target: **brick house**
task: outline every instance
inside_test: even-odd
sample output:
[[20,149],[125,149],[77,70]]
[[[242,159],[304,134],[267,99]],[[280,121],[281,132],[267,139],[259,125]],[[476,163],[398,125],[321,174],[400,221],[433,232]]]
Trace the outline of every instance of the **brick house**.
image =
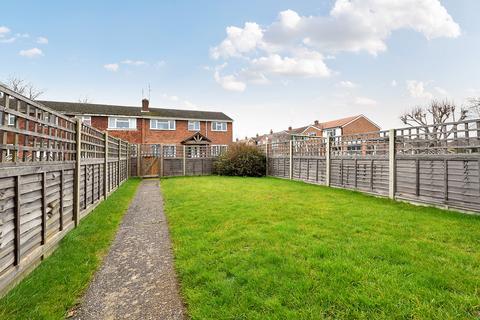
[[142,99],[142,107],[134,107],[87,103],[80,103],[49,101],[38,101],[46,106],[69,116],[80,118],[83,122],[103,131],[107,131],[111,135],[122,139],[134,144],[161,144],[165,146],[171,145],[173,151],[176,145],[210,145],[212,149],[221,148],[232,143],[233,137],[233,120],[222,112],[152,108],[150,108],[148,99]]
[[297,128],[290,127],[286,130],[278,132],[274,132],[271,130],[269,134],[260,135],[255,138],[259,146],[266,143],[273,143],[291,140],[294,139],[300,139],[304,137],[311,136],[323,137],[334,136],[348,135],[372,132],[380,130],[380,127],[364,115],[353,116],[320,123],[317,120],[312,124]]

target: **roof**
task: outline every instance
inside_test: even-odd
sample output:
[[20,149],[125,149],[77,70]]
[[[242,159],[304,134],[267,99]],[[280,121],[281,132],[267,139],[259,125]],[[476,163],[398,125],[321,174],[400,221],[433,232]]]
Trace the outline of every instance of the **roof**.
[[344,118],[334,120],[326,122],[320,123],[319,122],[319,127],[325,129],[331,128],[342,127],[358,118],[363,117],[363,115],[354,115],[356,116],[352,116]]
[[312,124],[305,126],[288,130],[281,131],[262,135],[256,138],[257,141],[263,139],[268,138],[270,141],[276,137],[280,137],[286,134],[291,135],[301,135],[306,130],[311,127],[316,128],[320,130],[334,128],[343,127],[360,118],[364,118],[380,129],[380,127],[372,121],[363,115],[357,115],[348,117],[334,120],[316,124]]
[[152,117],[181,119],[204,120],[215,120],[232,121],[234,120],[221,112],[190,110],[172,109],[156,108],[150,107],[148,112],[142,112],[140,106],[124,106],[100,104],[52,101],[37,101],[56,111],[69,115],[105,115],[139,117],[149,118]]

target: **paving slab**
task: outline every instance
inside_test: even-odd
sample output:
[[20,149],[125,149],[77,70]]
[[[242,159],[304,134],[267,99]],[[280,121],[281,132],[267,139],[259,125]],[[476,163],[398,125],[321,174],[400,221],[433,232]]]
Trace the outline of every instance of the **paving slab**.
[[179,287],[173,264],[173,255],[166,218],[163,211],[163,202],[158,179],[153,179],[143,180],[138,189],[135,197],[124,217],[115,239],[108,254],[105,258],[102,267],[97,272],[81,304],[75,313],[74,319],[166,319],[186,319],[186,312],[179,291]]

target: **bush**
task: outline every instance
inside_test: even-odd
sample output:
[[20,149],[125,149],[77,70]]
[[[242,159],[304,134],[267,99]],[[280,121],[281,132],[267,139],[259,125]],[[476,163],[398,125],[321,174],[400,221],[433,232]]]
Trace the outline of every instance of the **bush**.
[[265,175],[266,167],[266,160],[265,155],[254,146],[247,145],[243,143],[237,143],[231,145],[226,152],[219,156],[214,165],[214,172],[219,175],[232,176],[241,176],[260,177]]

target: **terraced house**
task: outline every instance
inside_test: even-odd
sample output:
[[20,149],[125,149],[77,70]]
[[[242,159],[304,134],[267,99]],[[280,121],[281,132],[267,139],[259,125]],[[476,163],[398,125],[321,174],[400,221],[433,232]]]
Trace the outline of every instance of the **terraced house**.
[[210,146],[213,153],[232,143],[233,119],[221,112],[156,108],[150,108],[148,99],[143,99],[141,107],[136,107],[100,104],[50,101],[38,101],[46,106],[69,116],[81,118],[83,122],[101,130],[106,130],[110,134],[134,144],[163,144],[164,152],[175,154],[175,146],[182,145]]

